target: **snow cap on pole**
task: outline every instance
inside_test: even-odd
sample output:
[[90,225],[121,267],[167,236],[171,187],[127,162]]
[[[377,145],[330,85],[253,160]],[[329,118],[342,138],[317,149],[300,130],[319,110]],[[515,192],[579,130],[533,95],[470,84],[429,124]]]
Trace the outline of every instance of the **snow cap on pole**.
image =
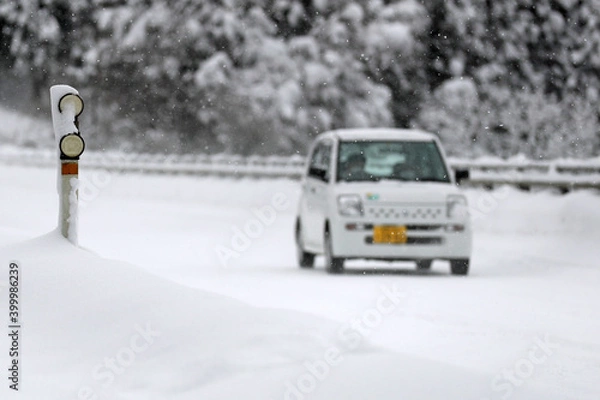
[[52,117],[56,143],[58,144],[63,136],[74,133],[79,135],[79,130],[77,124],[77,118],[83,110],[83,102],[77,90],[70,86],[66,85],[55,85],[50,88],[51,106]]

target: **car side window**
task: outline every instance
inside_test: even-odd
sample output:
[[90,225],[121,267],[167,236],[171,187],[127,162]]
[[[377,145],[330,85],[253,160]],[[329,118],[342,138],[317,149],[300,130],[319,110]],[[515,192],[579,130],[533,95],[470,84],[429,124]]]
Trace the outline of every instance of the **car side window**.
[[313,151],[310,161],[308,175],[311,177],[327,182],[329,179],[330,173],[330,169],[331,153],[332,147],[331,143],[327,141],[324,141],[317,144]]

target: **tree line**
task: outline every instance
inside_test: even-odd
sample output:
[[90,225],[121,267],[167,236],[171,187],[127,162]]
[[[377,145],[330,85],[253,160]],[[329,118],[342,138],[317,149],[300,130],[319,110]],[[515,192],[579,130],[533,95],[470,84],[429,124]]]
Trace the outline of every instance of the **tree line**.
[[600,5],[597,0],[351,0],[34,0],[3,1],[0,6],[0,71],[26,85],[27,100],[19,106],[30,112],[46,107],[48,86],[65,82],[78,88],[86,100],[85,124],[94,136],[94,146],[148,151],[262,154],[304,152],[314,135],[332,128],[372,126],[418,127],[439,134],[452,154],[467,156],[494,154],[506,157],[521,153],[534,158],[595,156],[600,148],[598,115],[600,91]]

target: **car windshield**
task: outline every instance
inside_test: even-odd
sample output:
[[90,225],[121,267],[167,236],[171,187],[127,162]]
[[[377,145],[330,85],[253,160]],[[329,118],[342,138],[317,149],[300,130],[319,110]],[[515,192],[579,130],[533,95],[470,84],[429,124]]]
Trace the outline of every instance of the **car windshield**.
[[376,181],[383,180],[416,181],[450,182],[449,175],[438,148],[434,141],[341,141],[339,148],[337,166],[337,181]]

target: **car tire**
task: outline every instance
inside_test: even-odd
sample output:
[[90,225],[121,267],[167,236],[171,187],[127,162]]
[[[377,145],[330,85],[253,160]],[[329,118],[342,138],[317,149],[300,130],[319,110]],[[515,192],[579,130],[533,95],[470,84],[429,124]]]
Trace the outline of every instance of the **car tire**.
[[325,265],[325,267],[328,273],[336,274],[343,272],[344,268],[344,259],[342,258],[333,256],[332,245],[332,239],[329,230],[325,230],[324,241]]
[[302,236],[301,225],[298,221],[296,229],[296,243],[297,261],[299,268],[314,268],[315,254],[305,251],[304,248]]
[[422,259],[420,260],[416,260],[416,266],[417,270],[422,271],[430,270],[432,265],[433,261],[432,259]]
[[468,259],[452,259],[454,260],[450,260],[450,264],[451,272],[452,275],[467,275],[469,270],[470,260]]

